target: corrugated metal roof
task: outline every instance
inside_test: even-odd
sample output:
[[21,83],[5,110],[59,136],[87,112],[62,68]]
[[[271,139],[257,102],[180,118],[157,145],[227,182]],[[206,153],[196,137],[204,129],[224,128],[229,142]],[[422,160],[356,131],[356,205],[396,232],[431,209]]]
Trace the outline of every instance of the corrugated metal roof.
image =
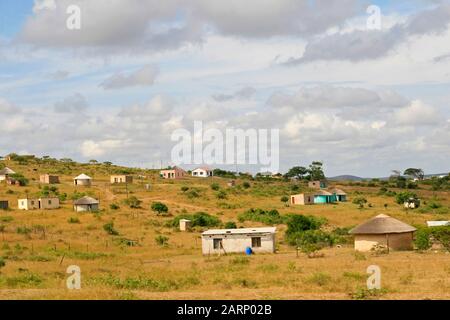
[[242,234],[263,233],[275,233],[276,231],[276,227],[264,227],[260,228],[249,228],[229,229],[216,229],[208,230],[202,233],[202,235],[216,235],[237,234]]

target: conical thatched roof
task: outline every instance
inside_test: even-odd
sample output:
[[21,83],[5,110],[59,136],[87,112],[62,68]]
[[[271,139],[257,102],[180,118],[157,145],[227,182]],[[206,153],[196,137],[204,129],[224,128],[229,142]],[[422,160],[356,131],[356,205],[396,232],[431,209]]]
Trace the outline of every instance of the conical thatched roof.
[[86,205],[99,204],[99,201],[91,197],[85,196],[81,198],[75,201],[74,200],[74,205]]
[[15,174],[15,172],[11,169],[7,167],[4,168],[0,170],[0,175],[8,175]]
[[74,180],[91,180],[92,178],[83,173],[83,174],[80,175],[74,178]]
[[417,229],[405,223],[384,214],[381,214],[373,218],[360,225],[349,231],[350,234],[380,234],[399,233],[403,233],[416,231]]

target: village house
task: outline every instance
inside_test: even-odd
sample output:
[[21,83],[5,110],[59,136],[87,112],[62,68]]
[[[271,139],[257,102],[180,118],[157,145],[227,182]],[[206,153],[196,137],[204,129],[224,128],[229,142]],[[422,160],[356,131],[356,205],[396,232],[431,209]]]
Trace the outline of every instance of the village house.
[[32,210],[43,209],[41,210],[57,209],[60,207],[60,203],[59,198],[55,197],[46,197],[48,198],[28,199],[19,199],[18,202],[18,209],[21,210]]
[[314,204],[314,194],[298,194],[296,195],[291,195],[291,204],[294,205],[310,205]]
[[0,210],[7,210],[9,208],[9,204],[8,201],[4,200],[0,200]]
[[8,179],[9,176],[15,174],[15,172],[11,169],[7,167],[4,167],[4,168],[0,170],[0,181],[4,181]]
[[267,227],[265,228],[252,228],[230,229],[209,230],[202,233],[202,251],[204,255],[226,253],[246,253],[247,248],[251,248],[252,252],[259,253],[275,253],[275,241],[276,227]]
[[191,174],[194,177],[201,177],[205,178],[208,177],[212,177],[213,175],[213,170],[207,167],[200,167],[195,169],[194,169]]
[[110,183],[113,184],[118,184],[123,183],[132,184],[133,182],[133,177],[130,175],[111,175],[110,179]]
[[413,238],[416,228],[413,227],[403,222],[386,215],[381,214],[360,225],[349,231],[355,237],[354,242],[355,250],[363,252],[368,252],[379,246],[387,249],[388,250],[413,250]]
[[97,211],[99,210],[99,201],[91,197],[85,196],[73,202],[74,211],[78,212]]
[[328,191],[334,195],[337,202],[346,202],[347,200],[347,193],[342,190],[337,188],[334,188]]
[[186,175],[186,171],[181,168],[177,167],[173,167],[173,168],[160,171],[160,176],[165,179],[178,179],[182,178]]
[[74,185],[79,186],[77,185],[84,186],[91,186],[92,182],[92,178],[83,173],[83,174],[80,175],[74,178]]
[[314,203],[316,204],[320,204],[335,203],[337,200],[335,195],[330,192],[323,190],[319,190],[314,193]]
[[322,189],[327,188],[327,182],[324,180],[319,180],[317,181],[312,181],[308,182],[308,187],[312,189]]
[[59,178],[60,177],[56,175],[44,174],[42,175],[40,175],[40,183],[45,184],[58,184],[60,183]]

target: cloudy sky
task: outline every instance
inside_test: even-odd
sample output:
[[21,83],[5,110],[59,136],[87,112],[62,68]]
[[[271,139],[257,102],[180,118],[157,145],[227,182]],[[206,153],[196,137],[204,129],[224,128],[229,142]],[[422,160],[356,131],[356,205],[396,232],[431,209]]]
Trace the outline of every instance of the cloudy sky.
[[[13,152],[71,158],[81,161],[93,159],[134,166],[159,167],[171,163],[170,152],[175,143],[170,140],[171,133],[178,128],[192,129],[194,121],[201,120],[207,128],[280,129],[280,171],[316,160],[324,161],[327,175],[352,174],[363,176],[387,176],[393,168],[420,167],[429,173],[448,172],[450,153],[450,2],[437,0],[379,1],[349,0],[94,0],[0,0],[0,155]],[[74,4],[81,8],[81,30],[69,30],[66,26],[67,8]],[[381,10],[381,29],[367,28],[367,20],[372,18],[366,8],[376,4]]]

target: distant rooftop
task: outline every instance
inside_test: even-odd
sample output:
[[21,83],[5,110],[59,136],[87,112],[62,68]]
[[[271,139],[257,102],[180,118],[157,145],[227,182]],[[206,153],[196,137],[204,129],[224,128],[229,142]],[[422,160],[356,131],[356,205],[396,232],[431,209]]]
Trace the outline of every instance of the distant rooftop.
[[250,228],[230,229],[214,229],[203,232],[202,235],[216,235],[235,234],[248,234],[271,233],[275,233],[276,231],[276,227],[263,227],[261,228]]

